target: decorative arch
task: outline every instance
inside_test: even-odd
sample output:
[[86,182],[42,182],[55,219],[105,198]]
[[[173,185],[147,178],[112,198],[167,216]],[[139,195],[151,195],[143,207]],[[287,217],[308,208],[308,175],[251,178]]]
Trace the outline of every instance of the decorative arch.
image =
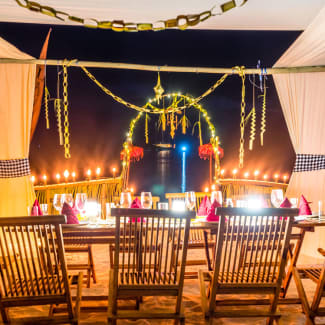
[[[148,142],[148,114],[159,114],[159,121],[164,132],[166,128],[166,114],[173,114],[189,108],[193,108],[199,111],[208,126],[210,133],[210,142],[214,155],[214,181],[218,183],[220,172],[219,147],[219,138],[216,134],[215,128],[206,109],[203,108],[201,104],[197,103],[192,97],[178,93],[163,94],[159,99],[155,98],[148,101],[145,106],[151,109],[151,112],[144,113],[140,112],[131,120],[127,134],[126,139],[123,144],[123,149],[121,153],[122,167],[122,188],[125,189],[128,185],[130,164],[134,155],[141,151],[141,148],[133,146],[133,136],[135,128],[140,118],[144,116],[146,121],[145,134],[147,144]],[[154,105],[156,101],[159,106],[160,101],[164,104],[165,100],[171,101],[171,104],[165,109]],[[201,131],[200,133],[200,145],[202,145]],[[201,129],[200,118],[199,119],[199,129]],[[171,137],[173,132],[171,127]],[[182,104],[181,108],[178,104]],[[142,155],[143,157],[143,150]]]

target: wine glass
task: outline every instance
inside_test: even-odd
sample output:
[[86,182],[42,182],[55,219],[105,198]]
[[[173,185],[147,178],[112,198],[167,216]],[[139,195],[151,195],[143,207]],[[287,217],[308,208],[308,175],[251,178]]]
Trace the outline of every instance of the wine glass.
[[54,194],[53,203],[54,208],[55,208],[60,214],[63,206],[64,200],[64,194]]
[[68,194],[64,194],[64,197],[63,202],[66,203],[71,207],[73,206],[73,197],[71,193],[66,193]]
[[122,192],[120,198],[120,204],[121,208],[130,208],[132,201],[131,197],[131,193],[129,192]]
[[292,208],[297,208],[298,206],[298,198],[289,198],[289,200],[292,206]]
[[48,204],[40,204],[40,208],[43,214],[44,215],[48,215]]
[[144,209],[151,209],[152,207],[152,197],[151,192],[141,192],[141,204]]
[[186,192],[185,195],[185,202],[187,209],[191,211],[195,208],[196,201],[195,192],[193,191],[189,191],[191,192]]
[[282,203],[284,198],[283,194],[283,190],[281,189],[273,189],[271,192],[271,201],[274,207],[279,208],[281,204]]
[[87,201],[87,194],[85,193],[78,193],[76,194],[75,203],[76,209],[78,210],[80,214],[84,214],[85,212],[85,205]]
[[220,191],[212,191],[211,194],[211,203],[212,203],[216,200],[222,207],[222,192]]

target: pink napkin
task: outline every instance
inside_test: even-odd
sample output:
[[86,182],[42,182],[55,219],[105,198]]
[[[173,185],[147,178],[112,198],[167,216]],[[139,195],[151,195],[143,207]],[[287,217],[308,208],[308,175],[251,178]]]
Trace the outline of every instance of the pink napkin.
[[207,195],[206,195],[201,202],[200,206],[197,213],[198,216],[204,216],[208,215],[208,212],[211,206],[211,203]]
[[219,215],[218,217],[215,213],[215,209],[221,206],[217,200],[215,200],[212,204],[208,211],[208,216],[207,214],[206,221],[209,222],[215,222],[219,221]]
[[292,206],[292,205],[288,198],[286,196],[285,198],[282,203],[281,202],[280,208],[291,208]]
[[[39,202],[36,198],[32,207],[31,214],[32,216],[39,215],[43,215],[43,214],[40,207],[40,206]],[[38,211],[38,214],[35,214],[33,210],[34,207],[37,207]]]
[[74,209],[69,206],[65,201],[63,205],[62,211],[61,213],[67,216],[67,224],[79,224],[79,221],[76,214]]
[[[142,206],[140,200],[137,198],[135,198],[132,203],[131,206],[131,208],[140,208],[141,210]],[[131,219],[132,223],[134,223],[136,221],[140,223],[141,222],[141,218],[142,219],[144,223],[146,219],[139,217],[136,219],[135,217]],[[129,224],[130,220],[130,218],[128,221]]]
[[299,205],[299,215],[312,215],[312,212],[310,208],[309,203],[311,203],[312,202],[308,202],[304,196],[302,194],[301,197]]

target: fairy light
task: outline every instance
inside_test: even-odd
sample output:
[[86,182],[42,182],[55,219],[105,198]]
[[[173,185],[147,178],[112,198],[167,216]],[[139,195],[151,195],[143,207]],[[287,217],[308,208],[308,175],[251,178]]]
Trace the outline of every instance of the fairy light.
[[205,187],[204,192],[207,193],[209,192],[209,187]]
[[284,182],[286,182],[288,177],[289,176],[285,175],[283,177]]
[[76,175],[77,174],[73,171],[71,175],[73,179],[73,181],[75,181]]
[[238,171],[237,169],[234,169],[232,172],[234,179],[236,178],[236,175]]
[[244,174],[244,178],[248,178],[249,176],[249,172],[245,172]]
[[132,186],[130,189],[131,194],[132,193],[134,193],[134,188]]
[[225,173],[225,170],[223,168],[220,172],[221,177],[223,178]]
[[279,174],[275,174],[274,177],[274,178],[277,183],[279,176]]
[[96,172],[97,179],[99,177],[101,172],[101,168],[99,167],[97,167]]
[[116,170],[116,168],[114,166],[112,169],[113,174],[113,178],[115,178]]
[[59,184],[60,180],[61,177],[59,173],[56,174],[56,179]]
[[254,178],[256,181],[258,174],[259,176],[259,171],[257,170],[255,170],[254,173]]
[[86,174],[87,174],[88,179],[90,180],[91,178],[91,169],[88,169]]
[[44,174],[42,178],[43,178],[44,185],[48,184],[47,183],[47,175]]
[[264,180],[266,181],[268,179],[268,175],[266,173],[263,177]]
[[34,175],[32,175],[30,179],[33,184],[34,184],[36,179]]
[[68,170],[65,170],[63,174],[63,175],[64,176],[66,183],[70,174]]
[[216,188],[215,184],[214,183],[211,187],[211,191],[212,189],[214,191]]

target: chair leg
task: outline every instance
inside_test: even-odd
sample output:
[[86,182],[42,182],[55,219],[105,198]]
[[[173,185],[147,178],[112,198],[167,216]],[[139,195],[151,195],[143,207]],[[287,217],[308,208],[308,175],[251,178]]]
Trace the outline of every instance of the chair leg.
[[3,322],[3,323],[7,324],[11,322],[10,321],[8,313],[8,308],[5,308],[1,307],[1,310],[0,310]]
[[93,257],[92,249],[92,245],[88,245],[88,250],[89,262],[91,269],[91,275],[93,279],[93,283],[96,283],[96,279],[95,268]]
[[78,277],[77,291],[76,296],[76,300],[74,310],[74,319],[73,323],[74,325],[78,325],[79,323],[80,311],[82,295],[83,276],[83,272],[79,272]]

